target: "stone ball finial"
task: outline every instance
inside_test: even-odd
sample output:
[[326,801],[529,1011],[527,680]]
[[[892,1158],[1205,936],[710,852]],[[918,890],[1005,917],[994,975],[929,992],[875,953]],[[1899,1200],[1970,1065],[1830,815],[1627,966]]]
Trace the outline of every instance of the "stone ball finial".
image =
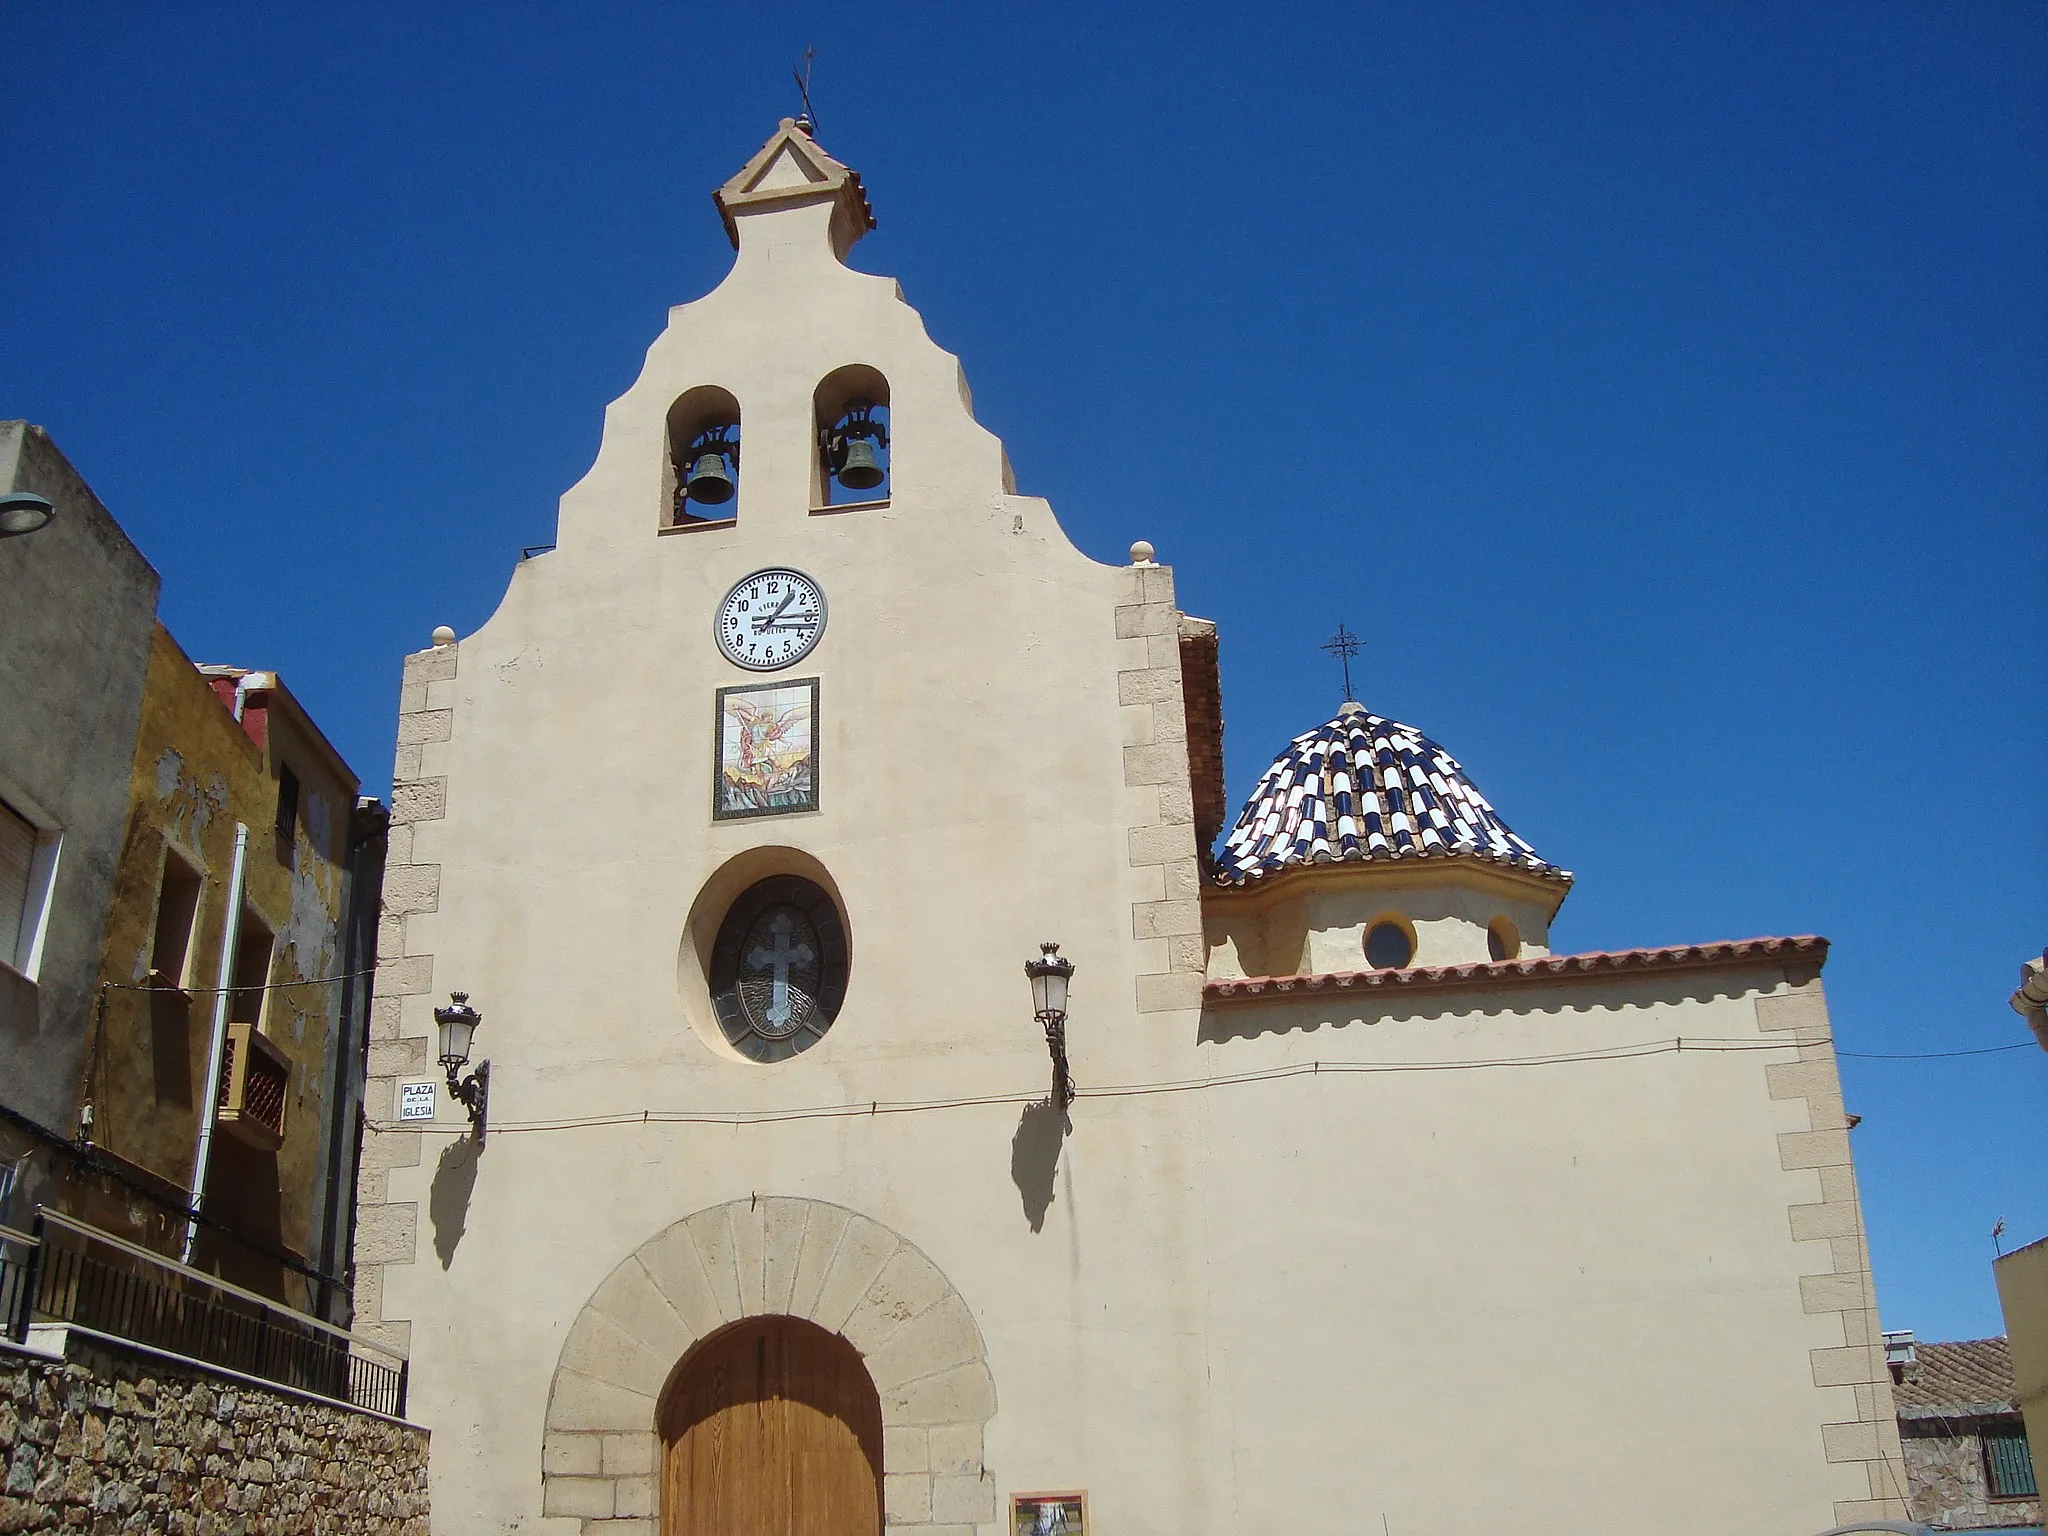
[[433,646],[437,648],[444,648],[453,646],[456,642],[457,636],[453,628],[444,624],[435,628],[432,632],[431,637]]
[[1155,548],[1149,541],[1139,540],[1130,545],[1130,556],[1131,562],[1135,567],[1155,564]]

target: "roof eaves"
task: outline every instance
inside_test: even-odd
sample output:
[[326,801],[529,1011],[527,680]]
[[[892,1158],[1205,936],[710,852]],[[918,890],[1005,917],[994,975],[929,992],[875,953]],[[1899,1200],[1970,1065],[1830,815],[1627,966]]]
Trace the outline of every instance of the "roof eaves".
[[1589,975],[1721,969],[1773,959],[1800,959],[1817,970],[1825,963],[1829,941],[1813,934],[1655,948],[1544,957],[1453,966],[1220,979],[1205,981],[1202,998],[1209,1003],[1251,1003],[1295,996],[1362,991],[1404,993],[1568,982]]

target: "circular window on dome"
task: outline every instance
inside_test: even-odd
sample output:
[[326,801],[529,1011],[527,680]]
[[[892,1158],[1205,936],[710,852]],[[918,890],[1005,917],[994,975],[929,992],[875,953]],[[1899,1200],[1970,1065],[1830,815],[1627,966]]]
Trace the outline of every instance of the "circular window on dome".
[[1496,962],[1518,959],[1521,943],[1518,931],[1512,921],[1503,916],[1496,916],[1488,927],[1488,946],[1490,959]]
[[1391,921],[1381,920],[1369,926],[1364,942],[1365,955],[1369,965],[1376,969],[1399,969],[1409,965],[1414,955],[1414,941],[1404,925]]
[[814,1045],[831,1026],[843,1001],[848,971],[846,930],[831,896],[817,884],[794,875],[776,875],[748,887],[733,902],[722,921],[712,951],[708,977],[715,1014],[727,1039],[740,1053],[758,1062],[780,1062]]

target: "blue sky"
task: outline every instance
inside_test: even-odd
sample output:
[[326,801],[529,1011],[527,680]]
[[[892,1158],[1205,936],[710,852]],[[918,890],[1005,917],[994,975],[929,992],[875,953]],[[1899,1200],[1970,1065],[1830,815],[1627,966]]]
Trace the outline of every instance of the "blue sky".
[[[2048,13],[2035,3],[1174,7],[1106,11],[938,6],[441,5],[429,8],[92,7],[13,0],[0,10],[8,236],[0,252],[0,412],[46,425],[164,575],[163,618],[197,659],[278,667],[375,792],[388,786],[399,655],[489,615],[521,546],[552,539],[555,499],[591,462],[605,402],[625,390],[670,306],[712,288],[730,257],[707,196],[794,106],[788,67],[813,43],[822,143],[863,171],[881,220],[855,264],[894,275],[972,380],[978,412],[1081,547],[1104,560],[1145,536],[1177,570],[1184,606],[1221,624],[1231,793],[1341,700],[1322,641],[1340,620],[1365,637],[1359,694],[1445,743],[1520,833],[1580,876],[1553,943],[1581,950],[1814,931],[1834,940],[1826,983],[1845,1052],[1961,1052],[2025,1039],[2006,1003],[2021,957],[2047,943],[2048,661]],[[2032,1050],[1934,1060],[1843,1061],[1885,1324],[1943,1338],[1999,1332],[1989,1230],[2003,1216],[2012,1242],[2048,1233],[2048,1057]]]

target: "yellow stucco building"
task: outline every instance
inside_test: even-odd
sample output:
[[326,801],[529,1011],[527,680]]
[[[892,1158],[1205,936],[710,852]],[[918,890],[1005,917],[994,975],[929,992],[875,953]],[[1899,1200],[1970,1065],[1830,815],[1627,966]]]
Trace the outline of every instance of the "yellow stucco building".
[[[1571,876],[1521,840],[1435,742],[1357,706],[1305,726],[1234,819],[1223,801],[1215,627],[1179,609],[1173,571],[1141,543],[1125,567],[1084,558],[974,417],[963,375],[891,281],[845,265],[871,216],[859,179],[788,121],[717,197],[738,259],[716,291],[673,310],[633,387],[608,407],[597,462],[561,499],[557,548],[522,563],[491,620],[405,660],[357,1247],[357,1327],[411,1351],[412,1412],[433,1430],[433,1520],[445,1532],[1047,1532],[1428,1531],[1799,1533],[1903,1511],[1903,1475],[1814,937],[1770,938],[1616,954],[1552,955],[1548,930]],[[436,1015],[459,990],[482,1015],[469,1066],[489,1058],[483,1134],[441,1081]],[[1026,987],[1044,940],[1075,965],[1063,1020]],[[1051,1090],[1048,1041],[1061,1033],[1077,1097]]]

